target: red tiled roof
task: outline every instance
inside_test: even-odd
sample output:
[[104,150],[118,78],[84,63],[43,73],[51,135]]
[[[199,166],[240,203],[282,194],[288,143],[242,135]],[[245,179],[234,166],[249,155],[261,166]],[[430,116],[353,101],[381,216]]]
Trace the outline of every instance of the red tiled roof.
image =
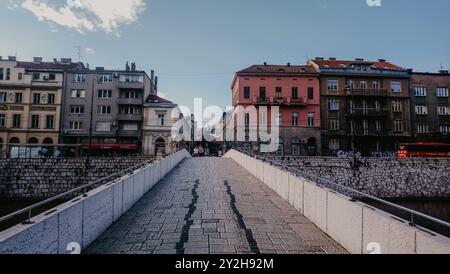
[[286,65],[266,65],[262,64],[264,65],[254,65],[247,68],[238,72],[237,74],[293,74],[312,74],[317,73],[313,66],[305,65],[300,66]]
[[329,60],[323,59],[325,60],[313,59],[315,60],[311,60],[319,66],[319,67],[328,68],[344,68],[348,67],[353,64],[366,64],[370,65],[375,68],[378,69],[396,70],[401,71],[405,70],[405,69],[384,60],[373,61],[361,60],[357,61],[357,60],[353,61],[345,60]]
[[160,97],[154,94],[150,94],[145,101],[147,103],[152,103],[169,104],[174,104],[173,102],[166,99]]

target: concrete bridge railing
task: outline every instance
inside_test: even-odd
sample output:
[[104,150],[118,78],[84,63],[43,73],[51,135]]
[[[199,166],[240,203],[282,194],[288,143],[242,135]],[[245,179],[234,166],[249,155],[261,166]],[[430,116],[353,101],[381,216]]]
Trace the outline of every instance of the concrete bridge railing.
[[231,158],[274,191],[327,234],[350,252],[354,254],[368,254],[372,253],[385,254],[450,254],[450,239],[418,226],[410,226],[408,222],[361,202],[355,202],[350,198],[305,179],[232,149],[224,157]]
[[50,210],[31,219],[32,224],[20,224],[0,233],[0,254],[66,254],[80,251],[88,246],[115,221],[127,211],[182,160],[191,156],[186,150],[181,150],[169,156],[126,175],[114,181],[88,192],[86,196],[80,196]]

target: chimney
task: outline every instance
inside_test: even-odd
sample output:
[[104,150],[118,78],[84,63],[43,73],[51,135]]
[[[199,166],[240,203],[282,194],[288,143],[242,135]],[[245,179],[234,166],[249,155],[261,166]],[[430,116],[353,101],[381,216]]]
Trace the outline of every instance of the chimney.
[[33,62],[38,64],[42,62],[42,57],[34,57],[33,60]]
[[53,63],[55,64],[59,63],[58,62],[57,58],[53,58]]
[[413,73],[413,69],[407,69],[408,74],[412,74]]
[[158,78],[159,77],[155,76],[154,89],[155,93],[157,93],[158,87]]
[[289,68],[291,65],[291,63],[288,62],[287,65]]
[[129,62],[127,61],[125,66],[125,70],[127,71],[131,71],[130,70]]
[[449,71],[448,70],[444,70],[443,69],[439,70],[439,73],[442,74],[449,74]]
[[329,60],[332,61],[336,61],[336,58],[334,57],[330,57]]
[[264,62],[264,66],[267,66],[267,62]]
[[384,59],[378,59],[379,62],[386,62],[386,60]]
[[131,63],[131,71],[134,71],[132,72],[136,71],[136,63],[132,62],[134,63]]
[[61,63],[64,64],[68,64],[72,63],[72,59],[70,58],[61,58]]

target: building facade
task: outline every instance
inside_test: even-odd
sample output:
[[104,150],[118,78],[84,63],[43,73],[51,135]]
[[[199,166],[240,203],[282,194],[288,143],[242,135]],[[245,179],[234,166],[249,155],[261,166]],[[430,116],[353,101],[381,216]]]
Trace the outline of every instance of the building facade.
[[[178,108],[178,105],[170,101],[160,97],[155,94],[151,94],[147,98],[144,105],[144,126],[143,147],[144,155],[149,156],[160,156],[165,154],[174,152],[177,148],[179,142],[175,142],[172,138],[172,129],[175,123],[181,120],[185,121]],[[184,124],[179,128],[187,129],[186,124]]]
[[409,140],[411,135],[410,102],[409,87],[410,71],[390,63],[385,60],[369,61],[359,58],[352,61],[344,60],[317,58],[307,63],[320,71],[320,81],[322,144],[324,155],[335,155],[340,151],[347,152],[355,151],[360,152],[367,156],[382,152],[393,152],[398,144]]
[[[276,153],[280,155],[320,155],[321,151],[320,130],[321,118],[320,114],[319,75],[316,69],[312,66],[294,66],[290,64],[284,65],[269,65],[265,63],[261,65],[254,65],[236,73],[231,89],[233,106],[247,108],[256,107],[256,118],[250,117],[251,112],[245,112],[245,122],[246,140],[234,143],[247,151],[262,153],[266,152],[267,142],[262,142],[258,135],[258,141],[249,139],[249,121],[255,119],[260,126],[266,126],[270,128],[273,125],[279,127],[279,140],[272,140],[277,142],[278,149]],[[267,115],[260,115],[260,107],[267,107]],[[279,112],[271,114],[270,107],[279,107]],[[240,130],[237,122],[236,131]]]
[[63,104],[63,121],[61,125],[61,142],[68,144],[81,144],[85,150],[89,148],[90,152],[98,155],[113,154],[133,154],[138,155],[142,154],[142,147],[144,112],[143,105],[145,99],[153,92],[157,81],[153,71],[150,78],[145,71],[137,71],[135,64],[127,65],[124,70],[109,70],[99,67],[93,69],[73,70],[66,74]]
[[25,62],[17,61],[15,57],[9,57],[7,60],[0,58],[0,144],[2,149],[7,152],[6,144],[15,145],[59,144],[59,132],[65,72],[69,70],[84,68],[82,63],[73,63],[69,58],[64,58],[59,61],[55,59],[51,62],[43,62],[42,57],[35,57],[32,62]]
[[442,70],[438,73],[429,73],[413,72],[411,75],[411,108],[412,124],[413,140],[417,142],[441,142],[450,143],[450,110],[449,112],[450,102],[449,92],[450,86],[450,75],[448,71]]

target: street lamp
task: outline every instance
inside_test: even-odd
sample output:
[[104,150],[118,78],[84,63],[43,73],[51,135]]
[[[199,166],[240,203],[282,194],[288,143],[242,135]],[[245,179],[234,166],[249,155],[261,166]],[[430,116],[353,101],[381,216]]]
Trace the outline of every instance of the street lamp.
[[88,159],[90,159],[91,155],[92,138],[93,124],[93,120],[94,102],[95,84],[96,81],[98,81],[98,78],[96,74],[94,74],[92,82],[91,102],[90,115],[90,123],[89,132],[88,151]]

